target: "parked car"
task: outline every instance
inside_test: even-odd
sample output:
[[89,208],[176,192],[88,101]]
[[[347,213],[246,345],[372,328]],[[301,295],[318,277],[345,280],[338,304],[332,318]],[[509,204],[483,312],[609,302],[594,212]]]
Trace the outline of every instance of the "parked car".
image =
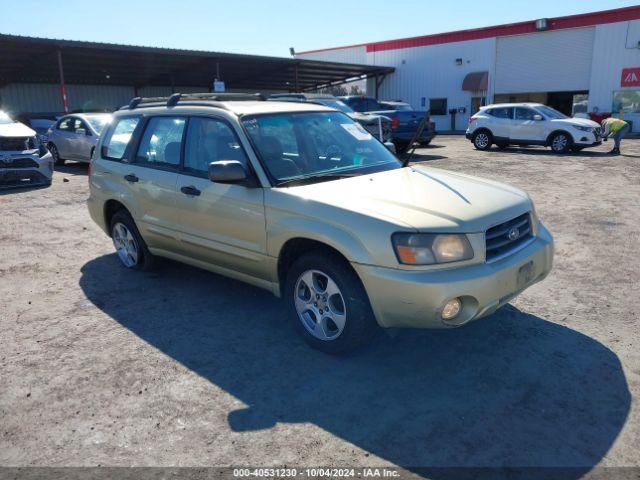
[[284,297],[289,316],[307,343],[326,352],[337,353],[363,345],[379,327],[440,328],[459,326],[488,315],[549,273],[553,255],[553,238],[538,219],[530,197],[520,189],[491,181],[422,166],[406,166],[346,114],[323,106],[289,102],[239,101],[238,95],[204,94],[171,97],[166,101],[136,99],[114,114],[114,120],[101,138],[91,164],[88,206],[91,217],[112,239],[119,259],[126,268],[150,269],[155,256],[167,257],[249,283]]
[[47,132],[47,145],[57,165],[62,165],[68,160],[83,162],[89,162],[101,132],[111,119],[111,114],[97,113],[80,113],[62,116]]
[[[364,112],[384,115],[390,117],[392,122],[392,138],[398,152],[402,152],[406,150],[414,136],[422,119],[424,118],[426,112],[422,111],[416,111],[411,108],[407,111],[405,102],[380,102],[373,98],[364,96],[345,96],[339,98],[350,107],[357,112]],[[429,121],[418,141],[421,145],[428,145],[436,135],[435,124]]]
[[581,118],[571,118],[546,105],[535,103],[515,103],[491,105],[481,107],[479,112],[470,117],[466,136],[478,150],[489,150],[494,143],[500,148],[506,148],[509,144],[522,145],[535,145],[548,146],[556,153],[565,153],[571,150],[577,151],[587,147],[593,147],[601,144],[600,125],[592,120]]
[[15,122],[6,112],[0,111],[0,188],[50,185],[52,180],[53,166],[53,159],[45,147],[39,143],[35,131],[20,122]]
[[305,102],[323,105],[339,110],[345,113],[351,118],[362,125],[367,131],[384,143],[392,141],[392,137],[391,118],[382,115],[362,113],[355,111],[333,95],[325,94],[291,93],[286,94],[274,94],[269,97],[269,100],[282,101],[292,101]]

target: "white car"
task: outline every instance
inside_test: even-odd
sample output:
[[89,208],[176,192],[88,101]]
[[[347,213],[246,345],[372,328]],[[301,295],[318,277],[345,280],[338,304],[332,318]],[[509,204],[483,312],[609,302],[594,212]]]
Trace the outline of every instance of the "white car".
[[102,130],[111,122],[111,114],[97,113],[93,114],[79,113],[64,116],[48,129],[46,134],[47,146],[53,157],[56,165],[62,165],[68,160],[89,163]]
[[516,104],[499,104],[482,107],[479,111],[470,118],[466,136],[478,150],[489,150],[494,143],[500,148],[504,148],[511,144],[520,145],[535,145],[548,146],[556,153],[565,153],[571,150],[576,151],[601,144],[600,125],[592,120],[581,118],[571,118],[546,105],[535,103],[520,103]]
[[53,158],[44,145],[40,143],[34,130],[19,122],[15,121],[0,109],[0,189],[16,187],[39,186],[47,186],[51,184],[53,171]]

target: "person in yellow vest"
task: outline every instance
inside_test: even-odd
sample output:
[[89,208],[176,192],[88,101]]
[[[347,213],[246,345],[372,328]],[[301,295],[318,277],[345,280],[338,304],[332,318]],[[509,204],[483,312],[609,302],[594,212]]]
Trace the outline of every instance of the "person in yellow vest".
[[620,155],[620,145],[622,137],[630,130],[629,124],[623,120],[618,118],[609,117],[600,122],[603,128],[602,137],[605,142],[609,137],[613,136],[615,144],[613,149],[608,153],[615,155]]

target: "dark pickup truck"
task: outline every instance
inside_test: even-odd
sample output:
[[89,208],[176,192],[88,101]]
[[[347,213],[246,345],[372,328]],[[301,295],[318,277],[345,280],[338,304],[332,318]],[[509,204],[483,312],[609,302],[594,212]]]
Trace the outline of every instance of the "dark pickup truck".
[[[426,112],[413,110],[409,104],[398,101],[379,101],[371,97],[361,96],[344,96],[339,98],[355,111],[381,115],[391,118],[392,140],[395,145],[398,152],[402,152],[406,150],[420,123]],[[418,141],[422,145],[428,145],[436,135],[434,122],[429,121]]]

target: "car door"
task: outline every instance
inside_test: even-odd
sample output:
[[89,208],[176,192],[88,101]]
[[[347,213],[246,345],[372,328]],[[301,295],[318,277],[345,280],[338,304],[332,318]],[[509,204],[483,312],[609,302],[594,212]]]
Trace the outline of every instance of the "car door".
[[491,115],[492,119],[489,126],[493,134],[494,140],[498,140],[502,139],[506,140],[510,138],[513,118],[513,107],[494,107],[487,112]]
[[[129,194],[136,204],[134,219],[149,248],[172,252],[177,249],[178,237],[176,224],[179,213],[176,209],[176,184],[180,162],[180,155],[187,118],[178,116],[155,116],[147,119],[142,126],[138,140],[122,160],[115,175],[121,176],[120,182],[128,188]],[[119,135],[117,125],[113,136]]]
[[74,130],[74,117],[65,117],[59,121],[54,130],[53,138],[49,139],[56,147],[61,158],[71,158],[70,151],[70,140]]
[[543,141],[545,138],[543,130],[543,121],[535,120],[534,117],[539,114],[529,107],[515,107],[515,116],[511,128],[510,138],[513,140],[530,141],[534,142]]
[[90,153],[94,144],[92,140],[92,131],[81,118],[74,118],[72,133],[70,133],[68,142],[69,150],[69,158],[72,159],[88,162],[90,159]]
[[177,189],[177,203],[182,255],[242,274],[265,280],[271,280],[267,268],[264,193],[262,188],[243,185],[214,183],[208,177],[208,167],[211,162],[226,160],[238,160],[250,171],[249,161],[231,125],[221,118],[194,116],[189,118],[184,151],[183,168],[178,176]]

